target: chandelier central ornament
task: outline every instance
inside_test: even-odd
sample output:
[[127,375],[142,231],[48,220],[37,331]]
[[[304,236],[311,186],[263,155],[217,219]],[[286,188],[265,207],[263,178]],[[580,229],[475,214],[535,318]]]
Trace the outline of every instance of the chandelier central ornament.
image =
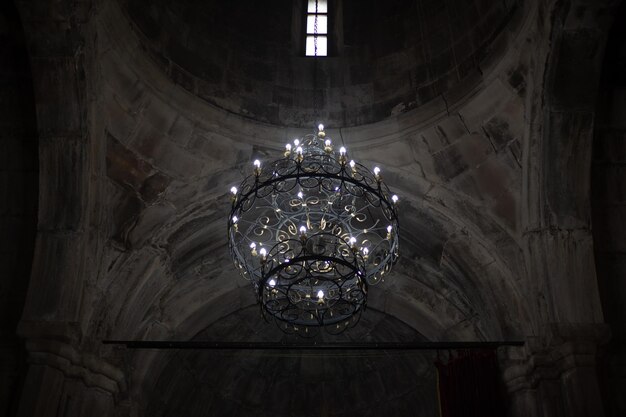
[[252,172],[238,187],[231,187],[232,208],[228,224],[229,245],[234,262],[244,277],[252,281],[264,318],[275,321],[284,332],[313,336],[321,327],[330,333],[339,333],[356,324],[366,305],[369,286],[382,281],[398,257],[398,224],[396,204],[398,200],[383,182],[380,168],[369,169],[353,160],[348,161],[347,150],[342,145],[337,153],[321,124],[317,133],[304,136],[285,146],[284,157],[266,165],[255,159]]

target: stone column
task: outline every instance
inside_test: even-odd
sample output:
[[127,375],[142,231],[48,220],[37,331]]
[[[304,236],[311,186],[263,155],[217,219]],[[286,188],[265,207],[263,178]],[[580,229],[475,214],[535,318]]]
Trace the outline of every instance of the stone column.
[[120,389],[121,373],[93,354],[87,353],[82,334],[83,323],[86,319],[85,307],[89,303],[86,281],[98,272],[91,267],[98,238],[91,223],[97,187],[93,185],[95,152],[90,103],[93,74],[89,74],[92,8],[91,0],[17,0],[17,5],[23,25],[32,70],[39,140],[39,206],[36,243],[30,282],[18,331],[19,336],[25,339],[28,353],[28,370],[18,409],[18,416],[87,416],[114,415],[115,398]]
[[[80,416],[115,416],[122,415],[118,406],[120,393],[127,391],[123,372],[97,356],[77,349],[72,346],[77,340],[70,336],[64,340],[28,338],[27,344],[29,368],[17,416],[21,417]],[[33,329],[21,328],[21,333],[27,333]]]
[[525,348],[508,349],[502,361],[503,378],[509,397],[509,417],[604,417],[604,411],[598,378],[597,359],[600,347],[608,342],[610,333],[608,326],[601,324],[575,324],[555,323],[546,327],[542,336],[528,338]]

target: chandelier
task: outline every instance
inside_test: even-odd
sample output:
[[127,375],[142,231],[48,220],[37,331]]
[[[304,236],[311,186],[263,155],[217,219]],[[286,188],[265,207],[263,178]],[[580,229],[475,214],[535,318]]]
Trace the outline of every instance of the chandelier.
[[284,157],[266,165],[255,159],[252,173],[238,187],[232,187],[232,208],[228,224],[229,245],[235,264],[245,278],[252,282],[262,313],[266,319],[275,321],[284,332],[313,336],[321,328],[332,334],[339,333],[356,324],[366,305],[368,287],[381,281],[398,258],[398,223],[396,205],[398,199],[383,182],[379,167],[372,170],[348,158],[345,146],[336,151],[320,124],[317,133],[307,135],[286,145]]

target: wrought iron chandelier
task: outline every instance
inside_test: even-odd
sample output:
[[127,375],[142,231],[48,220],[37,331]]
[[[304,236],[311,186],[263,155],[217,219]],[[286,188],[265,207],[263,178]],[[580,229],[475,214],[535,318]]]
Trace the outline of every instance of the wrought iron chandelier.
[[378,166],[371,170],[349,158],[343,145],[337,152],[320,124],[317,133],[307,135],[286,146],[284,157],[266,165],[255,159],[252,173],[238,187],[232,187],[232,208],[228,224],[228,238],[232,257],[243,276],[251,281],[265,318],[276,322],[284,332],[313,336],[321,328],[332,334],[339,333],[356,324],[366,304],[369,285],[379,283],[398,258],[398,223],[396,205],[398,197],[392,194],[384,183]]

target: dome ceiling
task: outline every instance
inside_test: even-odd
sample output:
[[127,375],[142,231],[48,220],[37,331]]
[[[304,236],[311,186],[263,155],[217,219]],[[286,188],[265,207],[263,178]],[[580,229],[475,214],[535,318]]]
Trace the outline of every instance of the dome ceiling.
[[441,95],[461,97],[458,91],[480,82],[483,63],[495,54],[496,39],[519,9],[516,0],[436,0],[338,1],[331,4],[331,25],[330,56],[316,60],[303,56],[302,1],[277,0],[270,3],[247,0],[228,2],[213,0],[184,0],[176,2],[161,0],[120,0],[138,30],[147,50],[173,81],[205,100],[226,110],[252,119],[277,125],[308,126],[322,119],[330,126],[351,126],[375,122],[420,106]]

